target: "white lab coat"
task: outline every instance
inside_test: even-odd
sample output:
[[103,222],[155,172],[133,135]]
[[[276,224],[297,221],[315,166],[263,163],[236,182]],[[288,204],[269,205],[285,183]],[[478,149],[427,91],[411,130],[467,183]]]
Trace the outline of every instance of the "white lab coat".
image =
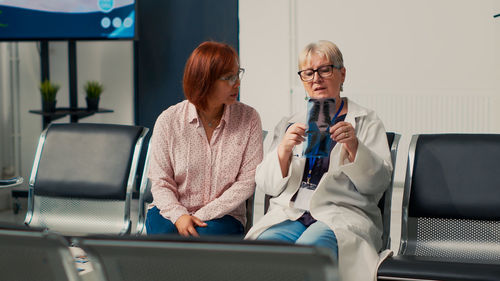
[[[355,161],[351,163],[347,160],[345,148],[338,144],[332,149],[328,172],[323,175],[311,199],[310,212],[314,218],[327,224],[334,232],[337,238],[339,251],[339,273],[342,281],[376,280],[376,272],[379,261],[388,256],[389,250],[379,256],[378,251],[381,247],[382,219],[377,203],[390,182],[392,166],[385,129],[382,122],[373,111],[360,106],[348,99],[348,111],[345,120],[353,125],[359,143]],[[274,197],[270,201],[269,211],[249,231],[245,239],[255,239],[266,229],[285,220],[297,220],[304,212],[290,207],[290,200],[300,186],[305,165],[305,158],[300,157],[302,150],[302,144],[295,147],[287,178],[283,179],[277,155],[277,147],[290,123],[300,122],[305,123],[306,113],[301,113],[282,120],[275,128],[271,146],[262,163],[257,167],[256,176],[257,188]]]

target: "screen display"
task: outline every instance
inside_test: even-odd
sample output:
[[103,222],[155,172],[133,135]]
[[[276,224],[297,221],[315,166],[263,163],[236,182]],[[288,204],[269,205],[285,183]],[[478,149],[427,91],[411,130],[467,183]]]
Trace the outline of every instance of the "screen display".
[[136,15],[135,6],[135,0],[0,0],[0,40],[9,40],[80,39],[133,39],[135,35]]

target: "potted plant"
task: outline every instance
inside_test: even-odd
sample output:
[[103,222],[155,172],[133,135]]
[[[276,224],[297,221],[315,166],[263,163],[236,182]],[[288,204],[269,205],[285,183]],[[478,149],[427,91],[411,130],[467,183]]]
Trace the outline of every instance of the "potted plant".
[[41,93],[42,99],[42,111],[47,112],[54,112],[56,108],[56,96],[58,91],[60,87],[59,85],[52,83],[48,80],[47,79],[41,83],[39,88]]
[[92,111],[97,111],[99,102],[100,96],[103,90],[103,85],[97,81],[87,81],[85,85],[84,84],[84,89],[86,93],[87,110]]

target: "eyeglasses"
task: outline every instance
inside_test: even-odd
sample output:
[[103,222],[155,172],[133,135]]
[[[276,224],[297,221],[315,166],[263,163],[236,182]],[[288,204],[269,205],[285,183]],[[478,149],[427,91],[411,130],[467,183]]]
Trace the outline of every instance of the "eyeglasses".
[[219,78],[221,80],[228,81],[229,85],[233,86],[236,82],[237,80],[241,80],[245,71],[245,69],[243,68],[239,68],[237,74],[223,77]]
[[333,65],[325,65],[320,67],[316,69],[308,69],[299,71],[298,74],[303,82],[309,82],[313,80],[315,72],[317,72],[320,77],[323,78],[327,78],[332,76],[333,74],[333,70],[336,69],[341,69],[341,67],[340,66],[336,66],[332,64]]

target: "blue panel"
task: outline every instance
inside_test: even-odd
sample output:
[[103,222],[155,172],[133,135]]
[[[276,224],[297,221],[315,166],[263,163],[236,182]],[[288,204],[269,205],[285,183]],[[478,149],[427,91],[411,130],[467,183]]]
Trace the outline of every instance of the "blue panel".
[[140,0],[138,4],[138,16],[139,20],[138,33],[140,40],[136,44],[136,124],[152,128],[156,119],[161,112],[170,106],[176,104],[184,99],[182,84],[183,73],[186,60],[192,51],[202,42],[208,40],[221,41],[231,45],[238,51],[239,44],[238,35],[239,28],[238,17],[238,1],[230,0],[205,1],[193,0],[164,0],[160,1],[154,0]]
[[0,40],[11,40],[76,39],[130,39],[134,38],[136,21],[135,12],[135,4],[131,4],[124,6],[110,9],[110,6],[101,6],[101,10],[81,12],[81,10],[69,11],[53,11],[10,6],[6,5],[0,5]]

